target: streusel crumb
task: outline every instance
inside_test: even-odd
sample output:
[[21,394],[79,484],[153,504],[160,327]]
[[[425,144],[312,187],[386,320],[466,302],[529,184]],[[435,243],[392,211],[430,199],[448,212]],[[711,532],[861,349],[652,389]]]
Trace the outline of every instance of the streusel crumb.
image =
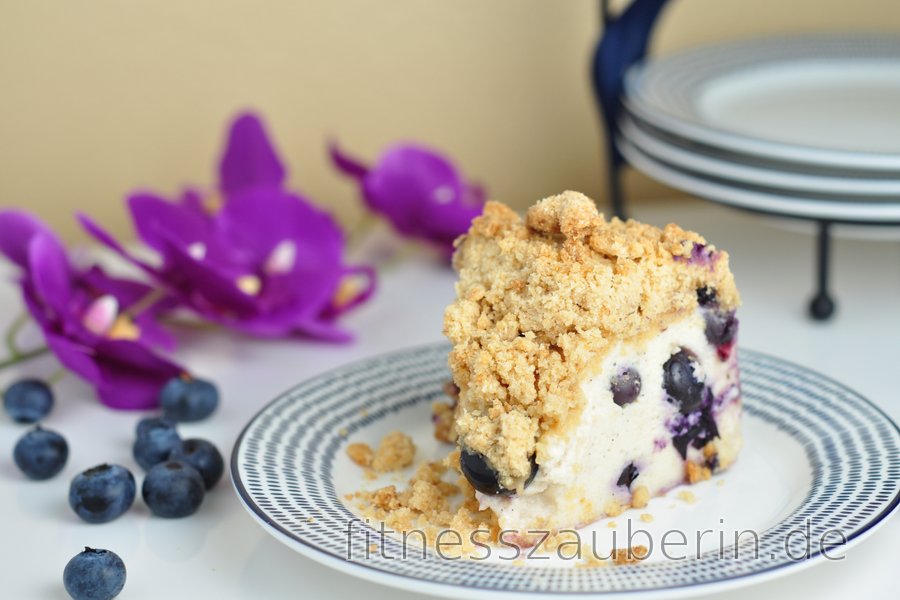
[[[419,544],[423,531],[428,545],[433,548],[441,531],[451,529],[458,533],[463,542],[459,547],[441,549],[444,554],[456,553],[460,556],[476,555],[479,543],[497,542],[499,529],[494,513],[488,510],[480,511],[474,495],[474,490],[458,472],[458,451],[453,451],[445,460],[421,464],[402,492],[393,484],[373,491],[355,493],[354,498],[361,500],[360,509],[364,516],[384,522],[387,527],[401,534],[417,531],[417,535],[408,539]],[[456,477],[456,484],[445,479],[450,476]]]
[[389,434],[383,438],[371,461],[371,467],[375,472],[383,473],[400,470],[412,464],[415,454],[415,446],[411,438],[407,435],[398,431]]
[[643,508],[647,506],[650,497],[649,492],[646,486],[638,486],[634,491],[632,495],[631,504],[632,508]]
[[346,452],[350,459],[359,466],[367,468],[371,466],[374,455],[374,453],[368,445],[364,443],[354,443],[349,445],[348,446]]
[[697,288],[714,288],[719,304],[728,310],[740,303],[725,253],[707,244],[702,237],[671,224],[661,229],[631,221],[604,220],[590,199],[573,191],[544,199],[528,210],[524,220],[503,204],[489,201],[466,235],[459,239],[453,261],[459,275],[456,300],[445,312],[444,331],[453,344],[449,363],[461,396],[456,412],[456,432],[461,444],[486,456],[498,474],[502,486],[517,490],[530,475],[532,455],[540,465],[545,451],[542,444],[548,433],[561,432],[578,421],[584,401],[579,384],[615,342],[636,343],[646,332],[662,327],[697,307]]
[[691,461],[685,461],[685,476],[687,481],[692,484],[710,479],[711,475],[711,471],[707,466]]
[[451,443],[455,442],[456,438],[454,424],[454,405],[444,402],[439,401],[432,404],[434,436],[437,440],[444,442]]
[[637,545],[626,549],[616,549],[613,561],[617,565],[624,565],[638,562],[647,558],[649,554],[647,547],[641,545]]
[[677,497],[688,504],[692,504],[696,502],[696,497],[691,491],[687,490],[683,490],[678,493]]

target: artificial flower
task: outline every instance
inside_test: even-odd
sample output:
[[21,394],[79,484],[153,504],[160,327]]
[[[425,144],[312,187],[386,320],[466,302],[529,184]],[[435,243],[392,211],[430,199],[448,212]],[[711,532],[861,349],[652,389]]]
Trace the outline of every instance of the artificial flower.
[[48,346],[64,366],[86,380],[94,387],[101,402],[113,408],[130,409],[147,409],[157,405],[159,391],[169,379],[184,373],[184,369],[154,353],[151,347],[174,348],[174,339],[156,322],[160,312],[170,307],[169,302],[144,284],[111,277],[95,266],[82,270],[73,266],[62,244],[49,228],[28,213],[14,210],[0,211],[0,251],[20,269],[19,282],[27,309],[41,330]]
[[452,254],[454,240],[468,231],[471,221],[481,214],[485,200],[485,192],[480,186],[467,183],[451,162],[433,150],[412,144],[395,145],[389,148],[371,168],[340,150],[337,144],[332,144],[329,150],[334,165],[342,172],[355,180],[369,209],[387,219],[399,234],[427,242],[435,246],[448,256]]
[[151,193],[135,193],[127,201],[139,238],[159,255],[159,265],[140,260],[86,216],[79,218],[89,233],[162,283],[178,301],[208,320],[255,336],[272,337],[299,335],[334,341],[346,341],[352,337],[337,325],[335,318],[366,300],[374,292],[375,272],[368,266],[348,266],[343,261],[344,238],[341,230],[333,218],[303,197],[284,189],[285,170],[256,115],[244,114],[234,121],[220,165],[218,193],[206,196],[189,190],[173,203]]

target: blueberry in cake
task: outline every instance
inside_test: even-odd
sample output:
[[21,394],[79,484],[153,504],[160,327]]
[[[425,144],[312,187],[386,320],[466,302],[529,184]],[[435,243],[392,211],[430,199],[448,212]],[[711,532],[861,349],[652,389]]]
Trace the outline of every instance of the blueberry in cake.
[[453,264],[459,275],[456,300],[446,309],[444,329],[453,346],[449,361],[458,395],[451,428],[460,449],[460,469],[476,491],[480,506],[495,513],[500,529],[515,532],[505,539],[524,545],[532,543],[527,530],[557,530],[579,527],[632,506],[641,508],[651,498],[685,482],[694,483],[732,465],[741,446],[741,402],[735,341],[739,298],[725,252],[717,250],[700,236],[671,224],[662,229],[632,221],[604,220],[590,199],[572,191],[537,202],[523,218],[502,204],[491,201],[458,245]]

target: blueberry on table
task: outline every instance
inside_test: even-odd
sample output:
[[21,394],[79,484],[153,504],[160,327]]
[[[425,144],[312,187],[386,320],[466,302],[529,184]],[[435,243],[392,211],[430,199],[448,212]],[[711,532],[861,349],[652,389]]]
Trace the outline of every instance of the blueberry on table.
[[152,430],[156,428],[161,428],[176,429],[177,423],[170,419],[163,417],[147,417],[142,419],[137,423],[136,430],[136,436],[139,437],[146,435]]
[[108,550],[85,547],[84,551],[73,557],[67,564],[64,570],[63,581],[66,590],[73,600],[110,600],[118,596],[124,587],[126,579],[126,568],[121,558],[113,552]]
[[641,378],[637,370],[632,367],[628,367],[616,374],[611,381],[611,389],[613,396],[614,403],[620,406],[624,406],[635,401],[640,393],[641,387]]
[[177,377],[167,381],[160,394],[160,403],[165,416],[179,422],[193,422],[207,418],[216,408],[219,400],[219,394],[216,386],[209,381],[187,377]]
[[69,452],[67,443],[61,435],[55,432],[37,426],[19,439],[14,448],[14,461],[20,470],[28,477],[35,480],[43,480],[51,478],[60,472],[66,464]]
[[181,461],[195,468],[203,478],[206,490],[211,489],[223,475],[224,469],[224,461],[219,451],[211,442],[201,439],[189,439],[183,441],[173,449],[169,456],[169,460]]
[[142,484],[142,495],[145,503],[155,515],[165,518],[180,518],[189,516],[196,512],[204,498],[206,488],[203,478],[195,468],[182,461],[170,460],[159,464],[149,470]]
[[155,417],[141,420],[137,427],[137,435],[133,447],[133,455],[135,460],[143,469],[148,470],[158,463],[165,461],[170,453],[181,441],[174,422],[169,419]]
[[71,481],[69,493],[69,505],[78,516],[88,523],[105,523],[113,520],[125,513],[132,506],[136,493],[136,484],[132,473],[127,469],[119,465],[102,464],[82,472]]
[[[504,487],[500,484],[497,472],[482,454],[463,447],[460,457],[460,469],[469,482],[476,490],[489,495],[512,495],[516,491]],[[538,466],[533,455],[531,461],[531,472],[522,487],[528,486],[537,474]]]
[[686,414],[695,410],[701,404],[704,388],[703,383],[695,376],[696,356],[689,351],[682,348],[676,353],[671,356],[663,366],[664,374],[664,388],[670,400],[678,405],[682,413]]
[[46,417],[52,409],[54,401],[53,393],[48,383],[35,379],[22,379],[12,384],[3,394],[3,401],[5,410],[16,423],[34,423]]

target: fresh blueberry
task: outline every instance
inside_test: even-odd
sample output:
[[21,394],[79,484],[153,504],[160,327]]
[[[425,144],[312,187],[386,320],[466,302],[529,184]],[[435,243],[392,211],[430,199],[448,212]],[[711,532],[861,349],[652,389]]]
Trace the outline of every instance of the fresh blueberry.
[[613,396],[614,403],[620,406],[624,406],[633,402],[636,400],[641,390],[641,378],[637,370],[631,367],[627,367],[619,372],[611,381],[611,389]]
[[173,421],[164,418],[154,417],[144,419],[138,424],[137,429],[138,434],[133,445],[133,455],[136,461],[143,469],[148,470],[155,465],[167,459],[170,453],[181,441]]
[[182,461],[193,467],[199,472],[203,479],[207,490],[211,489],[223,475],[224,469],[224,461],[219,451],[211,442],[201,439],[189,439],[183,441],[173,449],[169,456],[169,460]]
[[182,461],[170,460],[159,464],[150,469],[145,478],[142,485],[142,495],[145,503],[155,515],[166,518],[179,518],[186,517],[196,512],[203,500],[205,492],[205,486],[203,478],[195,468]]
[[105,523],[113,520],[125,513],[132,506],[136,493],[136,484],[132,473],[127,469],[119,465],[102,464],[82,472],[71,481],[69,492],[69,505],[78,516],[88,523]]
[[68,457],[68,445],[64,438],[58,433],[37,426],[19,439],[14,448],[14,461],[21,471],[30,478],[36,480],[43,480],[51,478],[60,472],[65,465]]
[[695,410],[701,402],[704,389],[704,384],[695,377],[696,356],[688,350],[682,349],[669,358],[663,367],[664,371],[664,388],[670,400],[678,405],[682,413],[686,414]]
[[126,577],[126,568],[121,558],[116,554],[108,550],[85,547],[84,551],[73,557],[67,564],[64,570],[63,581],[66,590],[73,600],[110,600],[119,595],[125,585]]
[[631,484],[638,476],[639,472],[633,463],[629,463],[623,470],[617,481],[617,486],[624,486],[630,488]]
[[[463,474],[475,489],[485,494],[492,495],[514,495],[515,490],[506,489],[500,483],[496,471],[482,454],[463,448],[460,457],[460,467]],[[531,461],[531,472],[523,487],[528,486],[537,474],[538,466],[533,455]]]
[[177,377],[168,381],[160,393],[160,403],[166,417],[181,422],[190,422],[202,420],[209,416],[217,407],[219,399],[219,394],[215,385],[208,381],[200,379]]
[[46,417],[53,407],[54,397],[51,388],[45,382],[35,379],[23,379],[14,383],[4,392],[3,399],[5,409],[12,419],[19,423],[34,423]]
[[715,305],[718,303],[717,294],[715,288],[705,286],[697,289],[697,294],[698,304],[702,307],[706,307]]
[[139,437],[144,436],[154,429],[159,428],[163,428],[176,429],[177,423],[173,420],[162,417],[147,417],[142,419],[137,423],[136,430],[136,436]]
[[705,333],[707,340],[714,346],[718,347],[729,343],[734,339],[737,332],[738,322],[734,311],[708,310],[704,316],[706,322]]

